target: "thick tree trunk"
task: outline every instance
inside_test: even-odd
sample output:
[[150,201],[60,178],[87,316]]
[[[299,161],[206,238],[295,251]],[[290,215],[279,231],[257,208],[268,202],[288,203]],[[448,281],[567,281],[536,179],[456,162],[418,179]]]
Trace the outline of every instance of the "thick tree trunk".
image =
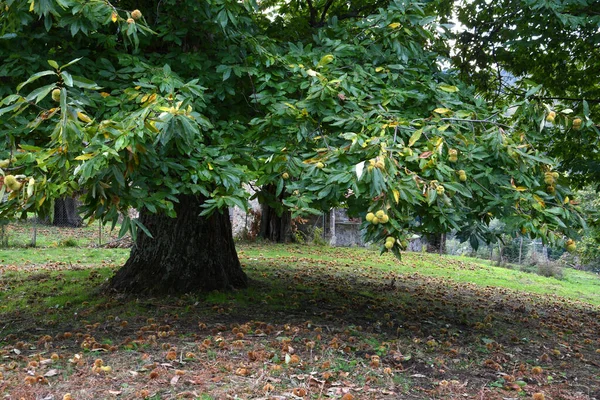
[[80,227],[84,224],[78,212],[78,207],[77,200],[72,197],[65,197],[56,199],[54,205],[54,211],[53,224],[54,226],[71,227]]
[[173,218],[163,215],[155,215],[141,210],[139,219],[154,237],[149,237],[140,231],[127,262],[110,281],[109,286],[118,291],[140,293],[165,294],[184,293],[247,287],[247,277],[241,268],[235,248],[228,211],[224,210],[222,214],[218,212],[207,218],[198,216],[202,210],[201,206],[204,200],[198,197],[182,195],[175,207],[177,217]]

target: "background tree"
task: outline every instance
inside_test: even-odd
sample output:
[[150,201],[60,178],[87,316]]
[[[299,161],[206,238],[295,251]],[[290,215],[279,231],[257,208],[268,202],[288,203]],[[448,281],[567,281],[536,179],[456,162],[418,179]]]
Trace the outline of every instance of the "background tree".
[[75,227],[80,227],[83,225],[83,221],[78,212],[78,202],[76,197],[64,197],[55,199],[53,209],[53,217],[52,224],[56,226]]
[[[130,258],[110,282],[114,289],[142,292],[181,292],[245,286],[247,282],[236,256],[226,208],[246,205],[248,195],[241,184],[248,182],[271,187],[293,217],[343,204],[365,218],[366,240],[381,243],[381,249],[399,255],[411,233],[432,234],[456,229],[474,245],[493,236],[487,225],[494,218],[502,219],[512,231],[521,230],[559,245],[575,235],[580,221],[565,178],[554,171],[554,163],[539,147],[539,129],[547,111],[528,99],[511,106],[511,113],[486,102],[447,68],[447,36],[434,7],[402,0],[365,8],[366,2],[318,2],[294,9],[286,2],[269,3],[277,23],[270,24],[265,11],[249,0],[119,2],[117,7],[105,1],[47,0],[40,2],[4,1],[2,53],[6,92],[0,107],[0,131],[9,145],[4,152],[1,218],[33,210],[48,211],[48,199],[85,189],[82,201],[85,217],[114,223],[130,206],[141,210],[140,220],[124,217],[121,232],[131,231],[136,239]],[[309,12],[303,29],[294,15]],[[351,16],[347,10],[362,10]],[[304,33],[296,39],[291,32]]]

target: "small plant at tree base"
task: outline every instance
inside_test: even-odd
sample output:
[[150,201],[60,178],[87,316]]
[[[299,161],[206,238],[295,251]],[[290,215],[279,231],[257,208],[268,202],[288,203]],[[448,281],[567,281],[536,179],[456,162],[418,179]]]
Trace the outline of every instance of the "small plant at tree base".
[[62,240],[59,245],[62,247],[78,247],[79,245],[76,239],[72,238],[69,238]]

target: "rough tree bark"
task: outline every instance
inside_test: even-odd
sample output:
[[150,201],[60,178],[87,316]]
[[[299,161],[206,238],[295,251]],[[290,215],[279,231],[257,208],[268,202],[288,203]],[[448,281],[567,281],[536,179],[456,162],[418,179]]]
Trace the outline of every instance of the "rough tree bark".
[[66,197],[62,198],[56,198],[54,205],[54,211],[53,224],[54,226],[69,227],[80,227],[83,225],[83,221],[78,212],[78,205],[76,199],[72,197]]
[[140,221],[146,226],[153,236],[149,237],[140,231],[129,258],[123,267],[119,269],[109,283],[109,287],[118,291],[131,293],[164,294],[184,293],[247,287],[247,277],[241,267],[235,248],[228,211],[218,212],[208,217],[199,217],[204,199],[196,196],[181,195],[175,207],[178,216],[174,219],[164,215],[151,214],[142,210],[140,214]]

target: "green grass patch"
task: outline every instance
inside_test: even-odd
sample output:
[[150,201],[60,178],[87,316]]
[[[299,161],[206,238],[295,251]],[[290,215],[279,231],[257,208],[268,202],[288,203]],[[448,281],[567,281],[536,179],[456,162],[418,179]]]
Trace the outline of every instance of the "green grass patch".
[[29,313],[33,315],[47,313],[48,309],[54,309],[59,310],[80,308],[84,306],[89,307],[101,301],[95,289],[114,272],[109,268],[97,268],[93,269],[83,269],[35,272],[34,273],[11,271],[0,277],[0,284],[7,289],[0,291],[0,313]]
[[398,260],[387,254],[379,256],[377,252],[366,249],[272,245],[270,246],[252,246],[242,247],[240,253],[246,260],[260,268],[261,260],[273,261],[278,259],[280,267],[299,270],[313,262],[325,262],[333,263],[339,268],[336,273],[350,275],[358,272],[366,275],[384,272],[399,274],[417,274],[451,280],[463,283],[470,283],[482,287],[493,286],[505,288],[517,291],[565,298],[575,301],[581,301],[595,305],[600,305],[600,278],[597,274],[565,268],[561,280],[551,277],[544,277],[537,274],[493,266],[472,258],[408,252],[403,253],[402,260]]
[[15,248],[3,249],[0,253],[0,274],[3,269],[17,269],[26,270],[35,267],[46,266],[50,267],[54,265],[58,267],[66,265],[70,267],[73,266],[103,266],[116,267],[124,264],[129,255],[129,249],[80,248],[61,248],[51,247],[49,248]]

